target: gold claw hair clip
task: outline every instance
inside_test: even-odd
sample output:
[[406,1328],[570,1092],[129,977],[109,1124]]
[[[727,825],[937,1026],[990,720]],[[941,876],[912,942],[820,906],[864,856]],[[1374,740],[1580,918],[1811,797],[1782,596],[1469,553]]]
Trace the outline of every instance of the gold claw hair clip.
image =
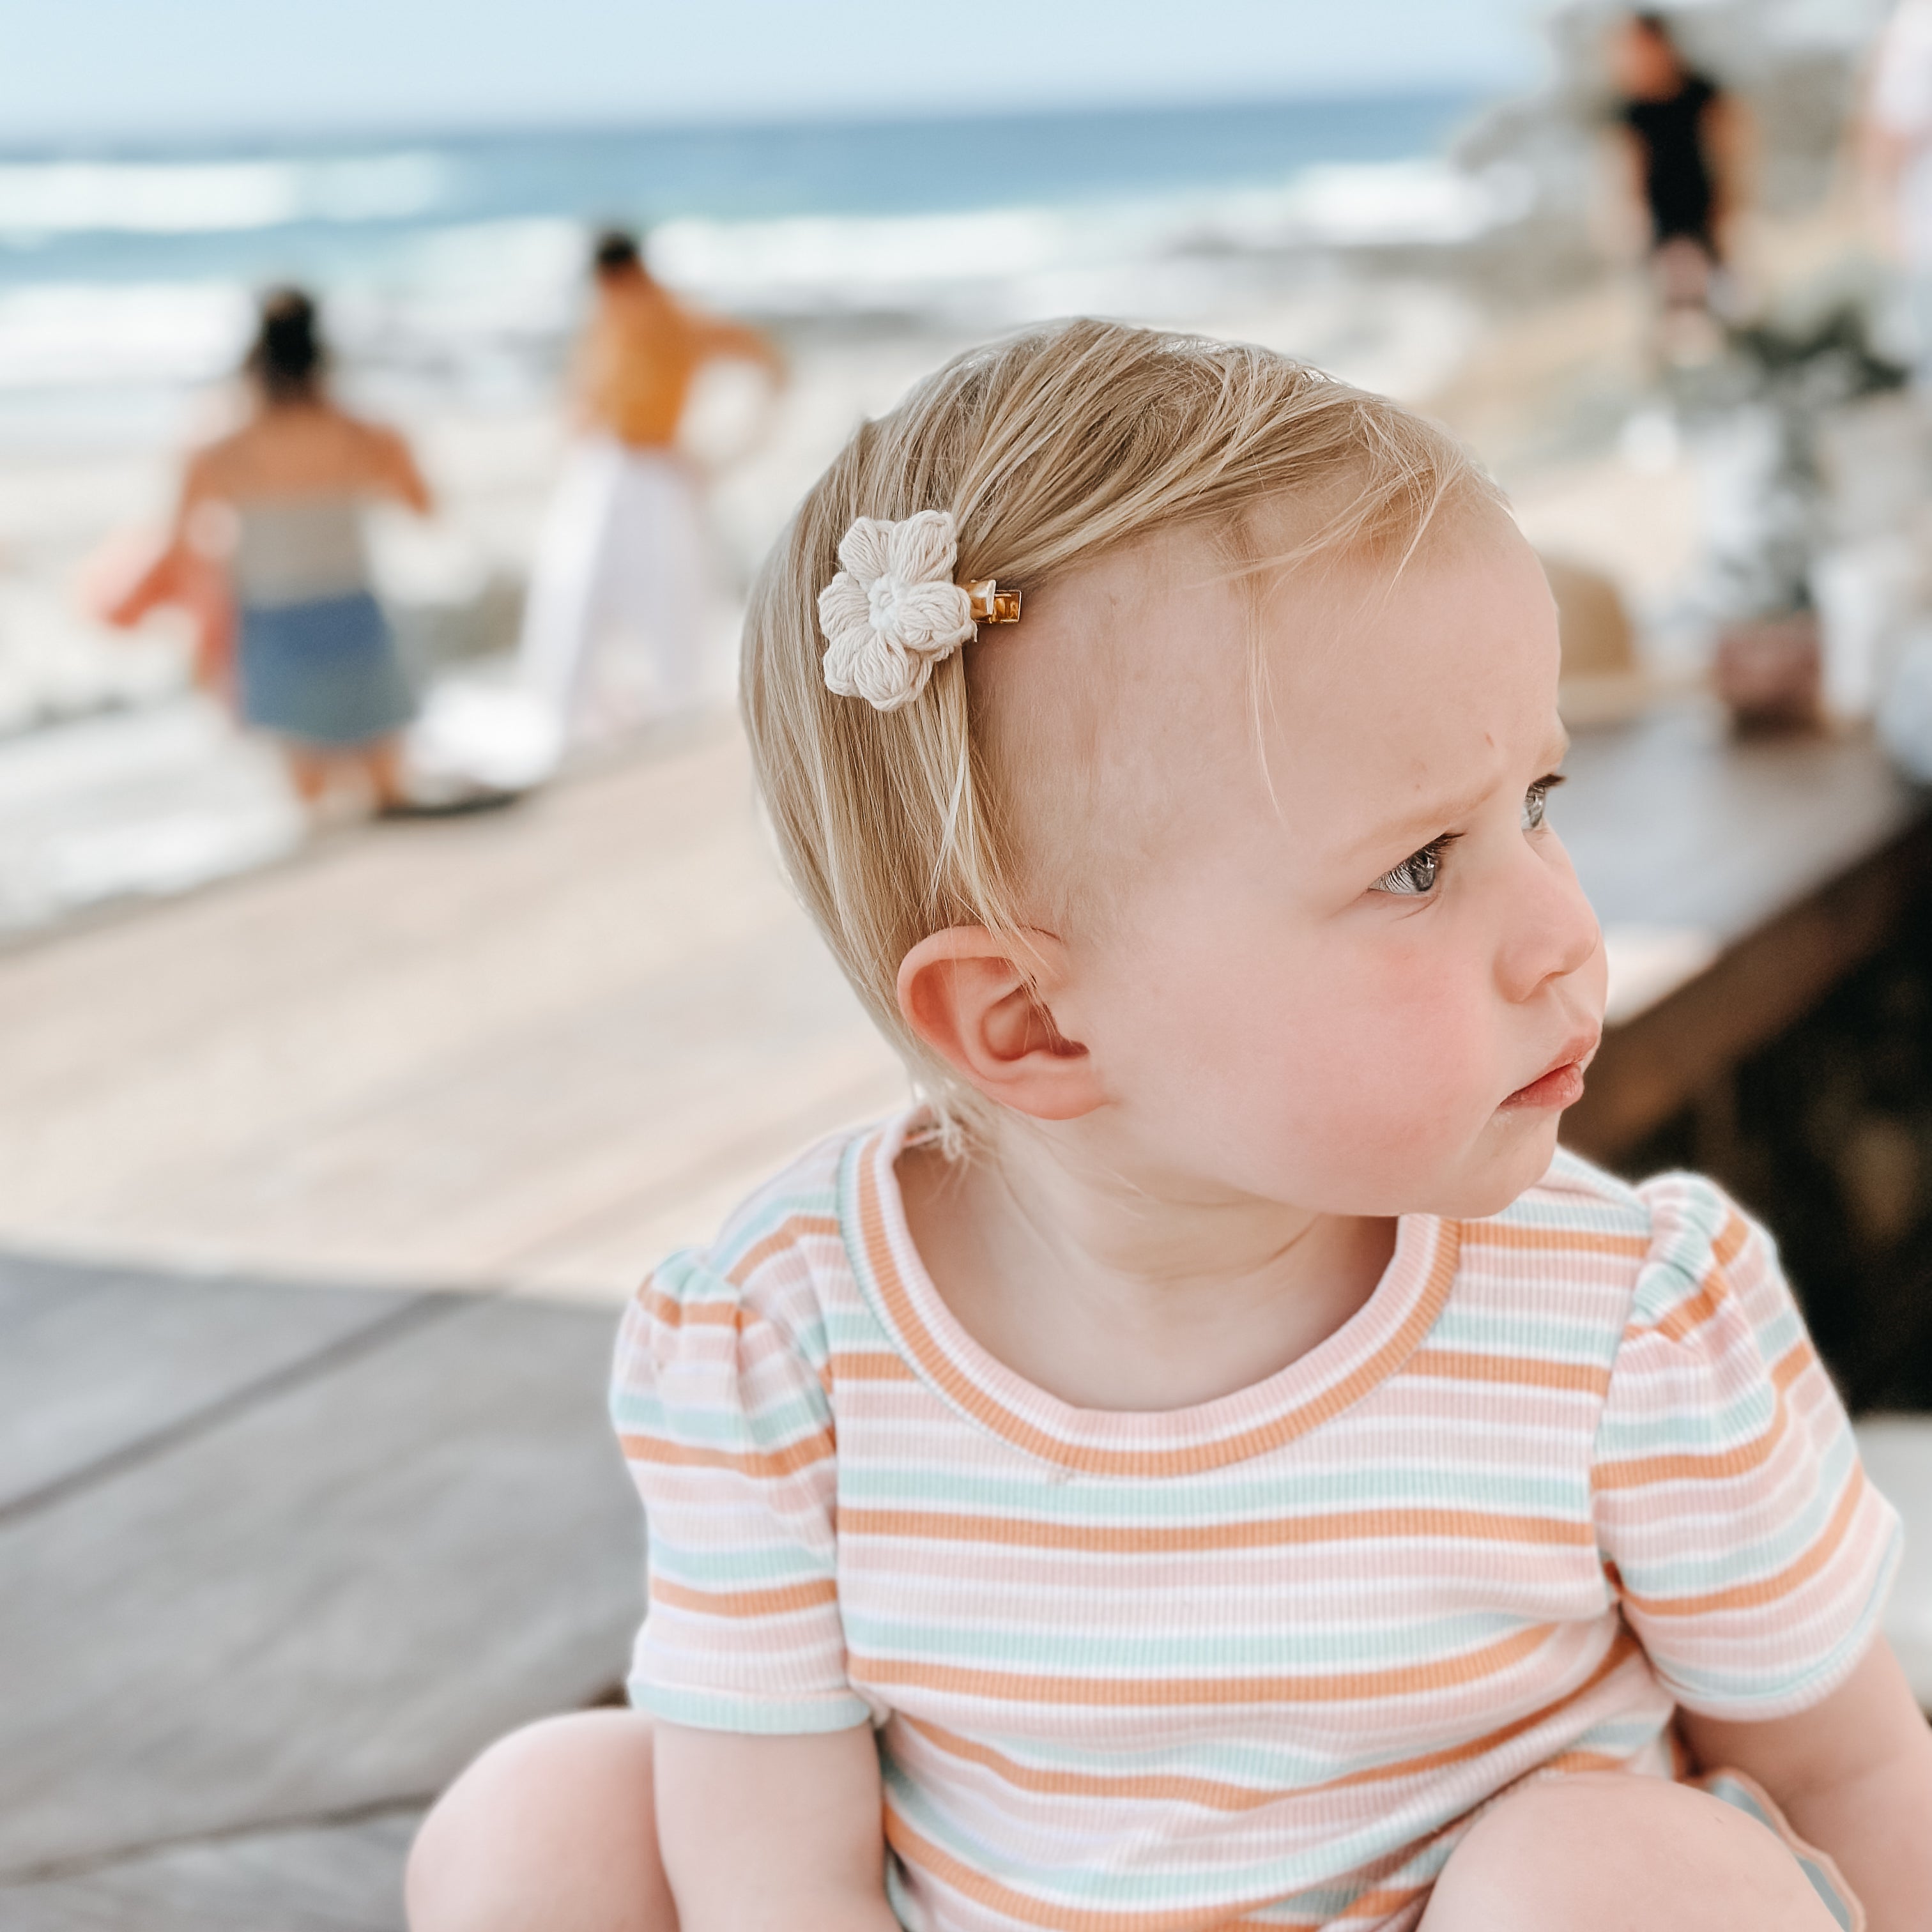
[[963,586],[968,595],[970,608],[974,624],[1010,624],[1020,621],[1022,593],[1017,590],[1000,590],[993,578],[969,581]]

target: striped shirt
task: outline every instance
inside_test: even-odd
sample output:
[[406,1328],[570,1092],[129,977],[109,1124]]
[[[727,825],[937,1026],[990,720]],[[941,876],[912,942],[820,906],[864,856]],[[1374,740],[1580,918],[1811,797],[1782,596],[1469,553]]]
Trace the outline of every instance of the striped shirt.
[[1845,1415],[1762,1232],[1705,1180],[1673,1174],[1633,1190],[1566,1154],[1504,1214],[1474,1222],[1406,1216],[1376,1291],[1345,1326],[1279,1373],[1228,1397],[1171,1412],[1124,1413],[1072,1408],[1022,1380],[972,1341],[938,1297],[910,1239],[895,1177],[912,1114],[811,1153],[738,1213],[714,1248],[668,1261],[628,1309],[618,1351],[613,1412],[649,1516],[651,1598],[630,1684],[634,1702],[678,1724],[763,1734],[878,1727],[892,1906],[913,1932],[1203,1932],[1232,1923],[1394,1932],[1415,1924],[1432,1882],[1478,1807],[1531,1773],[1610,1767],[1671,1775],[1673,1707],[1749,1720],[1804,1709],[1845,1676],[1873,1634],[1898,1545],[1895,1514],[1864,1480]]

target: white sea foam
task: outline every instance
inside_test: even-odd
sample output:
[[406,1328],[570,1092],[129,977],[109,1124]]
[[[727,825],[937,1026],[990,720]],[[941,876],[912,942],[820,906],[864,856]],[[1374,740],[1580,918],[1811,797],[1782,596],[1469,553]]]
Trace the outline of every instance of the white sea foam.
[[272,228],[305,221],[344,224],[419,218],[432,212],[444,198],[448,177],[446,162],[432,152],[406,152],[328,159],[175,162],[57,160],[0,164],[0,236],[19,243],[53,235],[85,232],[185,235]]
[[[1079,309],[1179,319],[1250,298],[1270,261],[1300,251],[1368,245],[1453,246],[1517,215],[1528,202],[1529,186],[1508,167],[1473,176],[1438,161],[1308,168],[1276,189],[910,216],[804,215],[758,220],[685,218],[662,223],[650,236],[652,263],[670,284],[720,309],[790,317],[887,314],[983,328]],[[581,310],[584,230],[576,221],[549,216],[428,226],[395,238],[329,291],[329,326],[347,367],[395,364],[466,394],[551,382],[560,344]],[[116,284],[75,280],[26,284],[0,292],[0,396],[25,403],[62,391],[187,388],[233,368],[251,326],[252,291],[238,281]],[[197,220],[241,220],[245,183],[266,216],[272,176],[278,206],[323,205],[309,178],[336,180],[337,206],[350,206],[334,163],[152,167],[172,192],[206,179],[227,184],[197,203]],[[386,178],[398,196],[410,183],[402,156],[360,164],[362,194]],[[95,219],[92,188],[63,191],[73,220]],[[4,215],[9,173],[62,175],[64,164],[0,171],[0,215]],[[88,164],[102,178],[146,180],[141,169]],[[123,210],[128,223],[164,218],[158,203]],[[58,197],[50,190],[40,200],[40,218],[52,220]],[[185,204],[168,218],[187,225]]]
[[53,388],[200,382],[232,369],[247,340],[254,310],[248,290],[224,281],[149,284],[50,283],[0,291],[0,391],[28,392]]
[[[916,216],[809,216],[754,221],[688,218],[663,223],[650,238],[652,265],[669,280],[724,304],[782,314],[956,308],[1050,279],[1127,290],[1139,277],[1179,260],[1299,248],[1460,244],[1526,212],[1534,190],[1525,170],[1507,165],[1472,174],[1444,161],[1427,160],[1309,167],[1277,188],[1076,206],[1045,206]],[[1005,311],[1028,305],[1009,299],[991,304]]]

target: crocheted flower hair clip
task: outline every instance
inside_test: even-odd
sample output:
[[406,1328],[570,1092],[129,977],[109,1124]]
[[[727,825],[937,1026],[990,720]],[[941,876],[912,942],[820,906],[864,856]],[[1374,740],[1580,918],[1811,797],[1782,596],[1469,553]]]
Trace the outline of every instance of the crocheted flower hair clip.
[[896,710],[920,695],[935,668],[961,645],[976,638],[980,623],[1016,623],[1020,617],[1021,592],[1000,590],[992,578],[960,584],[952,580],[957,554],[957,529],[950,512],[928,509],[897,522],[860,517],[853,522],[837,549],[842,568],[821,591],[817,603],[820,626],[828,641],[823,671],[827,688],[838,695],[860,697],[882,712]]

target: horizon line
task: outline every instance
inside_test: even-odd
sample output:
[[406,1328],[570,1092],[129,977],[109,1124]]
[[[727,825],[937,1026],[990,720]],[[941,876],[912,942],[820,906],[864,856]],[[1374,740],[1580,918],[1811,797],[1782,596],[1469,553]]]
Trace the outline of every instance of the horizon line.
[[1531,91],[1533,80],[1470,78],[1459,81],[1391,86],[1319,86],[1292,92],[1200,93],[1178,98],[1137,95],[1071,98],[977,112],[942,107],[928,113],[874,112],[860,106],[815,112],[722,112],[680,115],[592,112],[578,115],[507,116],[495,120],[434,117],[413,122],[383,117],[322,119],[292,128],[286,117],[260,124],[80,131],[68,123],[60,130],[0,139],[0,163],[162,159],[170,153],[208,154],[244,148],[254,155],[342,145],[400,144],[431,140],[459,143],[513,137],[550,138],[618,134],[700,135],[1011,124],[1066,118],[1100,119],[1139,114],[1168,116],[1215,110],[1258,110],[1402,101],[1501,99]]

